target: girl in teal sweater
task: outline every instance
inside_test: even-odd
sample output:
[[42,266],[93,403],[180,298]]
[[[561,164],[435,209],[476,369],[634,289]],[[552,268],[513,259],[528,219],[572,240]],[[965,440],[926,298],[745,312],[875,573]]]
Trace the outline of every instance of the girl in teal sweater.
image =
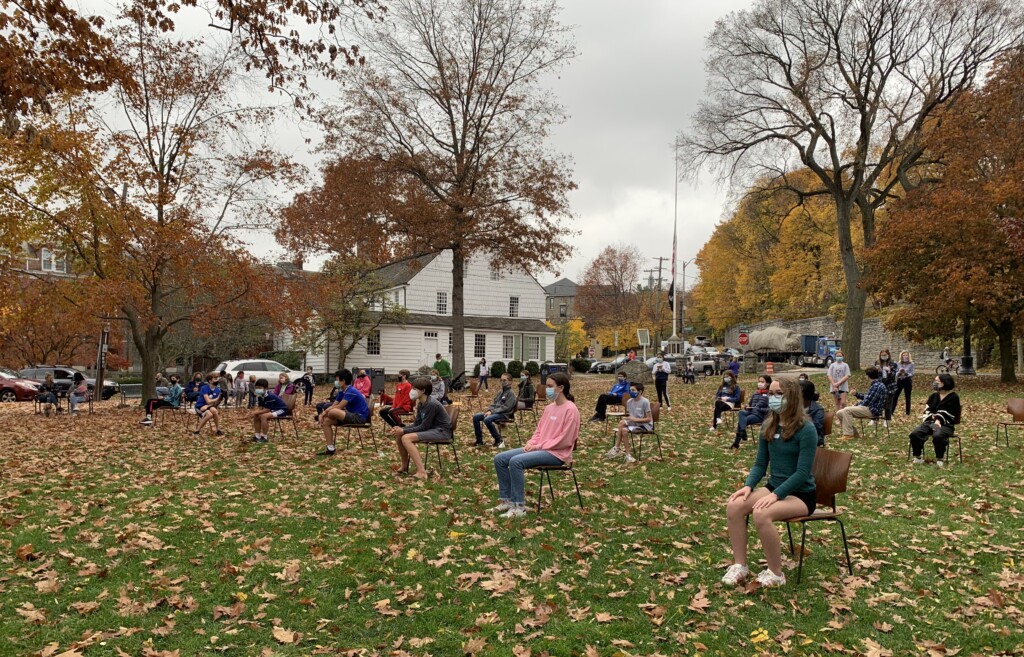
[[[721,582],[728,585],[737,585],[750,574],[747,565],[747,516],[751,515],[769,566],[756,579],[764,587],[784,585],[786,580],[782,571],[779,533],[774,523],[780,520],[813,513],[816,501],[815,485],[812,469],[817,447],[817,432],[804,411],[801,390],[795,379],[774,380],[769,387],[769,413],[763,423],[759,438],[757,457],[744,486],[729,497],[727,508],[728,529],[734,560]],[[768,470],[770,464],[771,469],[766,487],[755,489]]]

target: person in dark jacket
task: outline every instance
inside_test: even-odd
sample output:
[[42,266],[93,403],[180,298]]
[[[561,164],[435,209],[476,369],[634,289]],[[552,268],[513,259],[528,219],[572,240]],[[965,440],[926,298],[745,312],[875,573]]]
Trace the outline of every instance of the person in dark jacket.
[[731,372],[726,372],[723,377],[723,384],[715,392],[715,399],[713,417],[713,422],[709,430],[716,432],[722,413],[732,409],[739,403],[741,394],[740,388]]
[[928,397],[922,424],[913,430],[909,436],[915,464],[923,464],[923,446],[930,436],[935,450],[937,467],[943,467],[949,440],[954,435],[955,427],[961,420],[961,404],[957,393],[953,392],[955,382],[952,376],[947,373],[936,375],[932,385],[934,392]]
[[517,410],[525,410],[532,409],[536,399],[536,390],[532,382],[528,371],[524,368],[520,374],[520,381],[518,385]]
[[189,402],[195,402],[199,396],[199,392],[203,385],[203,377],[200,372],[196,372],[193,376],[192,380],[185,385],[184,390],[185,399]]
[[430,380],[420,376],[413,381],[409,397],[416,405],[416,415],[413,423],[407,426],[391,428],[401,460],[401,467],[396,473],[400,475],[409,475],[410,460],[416,467],[414,477],[421,480],[428,478],[416,443],[448,442],[453,438],[450,416],[444,406],[430,395],[434,386]]
[[257,407],[250,416],[253,426],[254,434],[250,441],[256,443],[268,443],[268,435],[269,423],[272,418],[283,418],[289,415],[287,403],[277,392],[268,390],[268,381],[264,378],[256,380],[255,395],[257,399]]
[[741,441],[747,441],[747,425],[760,425],[769,412],[767,391],[772,382],[771,376],[764,375],[759,377],[757,384],[757,390],[751,397],[750,402],[746,409],[740,410],[738,414],[737,429],[734,441],[730,448],[738,449]]
[[804,408],[812,423],[815,427],[818,437],[817,447],[825,447],[825,436],[824,427],[825,413],[824,409],[819,402],[820,397],[816,390],[813,382],[806,378],[798,381],[801,388]]
[[897,374],[898,368],[897,364],[893,362],[889,349],[882,349],[875,364],[880,372],[879,380],[886,386],[887,396],[886,404],[884,410],[884,424],[887,426],[892,417],[893,408],[895,404],[895,399],[897,387]]
[[494,423],[512,418],[517,404],[516,393],[512,390],[510,376],[506,373],[500,377],[501,389],[496,394],[492,403],[485,412],[474,415],[473,420],[476,446],[483,446],[483,440],[481,424],[486,425],[494,441],[494,447],[500,448],[504,446],[501,436]]

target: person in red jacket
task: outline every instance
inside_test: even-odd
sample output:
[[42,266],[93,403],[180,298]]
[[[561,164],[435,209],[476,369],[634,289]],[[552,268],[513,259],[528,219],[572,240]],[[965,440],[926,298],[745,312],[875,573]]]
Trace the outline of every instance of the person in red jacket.
[[408,380],[410,374],[409,370],[404,369],[399,371],[399,379],[396,389],[395,395],[391,402],[391,405],[383,407],[379,412],[379,416],[391,427],[405,427],[401,420],[400,414],[405,413],[407,414],[412,412],[412,401],[409,396],[412,387]]

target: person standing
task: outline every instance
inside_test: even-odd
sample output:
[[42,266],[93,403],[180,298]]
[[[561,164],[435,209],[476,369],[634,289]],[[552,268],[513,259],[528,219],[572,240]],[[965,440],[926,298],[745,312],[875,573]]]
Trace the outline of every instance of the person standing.
[[447,391],[451,390],[452,379],[453,375],[450,362],[443,358],[441,354],[437,353],[435,356],[435,362],[433,368],[438,373],[445,385],[446,395],[447,397]]
[[905,394],[905,412],[908,417],[911,412],[911,401],[913,382],[913,377],[915,373],[915,367],[909,350],[900,352],[900,360],[897,365],[896,380],[896,390],[895,395],[892,401],[892,406],[894,411],[898,403],[900,396]]
[[738,380],[740,370],[740,366],[739,362],[736,358],[731,356],[728,366],[728,370],[733,374],[734,380]]
[[235,376],[233,384],[233,395],[236,408],[241,408],[248,391],[248,384],[243,371],[239,371]]
[[880,379],[886,387],[887,393],[884,415],[884,425],[888,428],[888,423],[892,417],[892,413],[895,401],[895,395],[897,387],[897,366],[892,360],[889,349],[882,349],[879,353],[878,359],[875,365],[880,370]]
[[671,411],[671,404],[668,393],[668,383],[672,368],[671,364],[665,361],[665,352],[659,352],[652,368],[652,374],[654,378],[657,395],[657,401],[665,407],[666,411]]
[[312,404],[315,386],[315,379],[312,366],[307,366],[304,374],[301,379],[304,391],[304,405],[307,406]]
[[442,404],[431,397],[432,383],[424,377],[419,377],[412,382],[409,397],[416,405],[416,414],[413,424],[406,427],[395,426],[390,429],[394,437],[401,461],[401,465],[397,475],[410,475],[409,468],[411,460],[416,469],[412,476],[417,479],[426,480],[427,476],[421,456],[416,445],[420,443],[430,444],[436,442],[446,443],[452,440],[453,436],[450,416]]
[[835,356],[835,361],[829,365],[827,372],[827,377],[830,384],[830,393],[834,396],[837,411],[843,409],[847,403],[847,397],[849,390],[849,380],[851,373],[850,367],[845,361],[844,355],[842,351],[837,350]]
[[932,383],[933,392],[927,400],[923,422],[910,433],[909,437],[914,457],[914,464],[924,464],[923,447],[928,438],[932,438],[936,456],[936,467],[943,467],[949,440],[954,434],[955,426],[961,422],[961,404],[957,393],[953,392],[955,382],[952,376],[947,373],[943,373],[936,376]]
[[489,390],[488,383],[488,378],[490,374],[489,369],[489,365],[485,357],[480,359],[479,370],[479,389],[485,389]]

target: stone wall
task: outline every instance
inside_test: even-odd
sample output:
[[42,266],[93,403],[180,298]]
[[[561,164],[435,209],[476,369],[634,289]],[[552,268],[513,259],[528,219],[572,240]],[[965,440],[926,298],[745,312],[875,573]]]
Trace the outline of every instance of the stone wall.
[[[933,370],[939,364],[941,357],[941,349],[934,349],[922,344],[911,342],[899,335],[886,331],[882,326],[880,318],[868,318],[863,321],[860,361],[861,367],[866,367],[876,361],[879,350],[889,348],[894,359],[898,359],[900,351],[909,350],[919,371]],[[781,327],[798,333],[842,337],[842,325],[833,317],[826,316],[799,320],[762,322],[748,325],[750,331],[768,327]],[[725,346],[743,350],[738,341],[739,329],[735,326],[725,332]],[[846,357],[850,359],[851,355],[847,352]]]

